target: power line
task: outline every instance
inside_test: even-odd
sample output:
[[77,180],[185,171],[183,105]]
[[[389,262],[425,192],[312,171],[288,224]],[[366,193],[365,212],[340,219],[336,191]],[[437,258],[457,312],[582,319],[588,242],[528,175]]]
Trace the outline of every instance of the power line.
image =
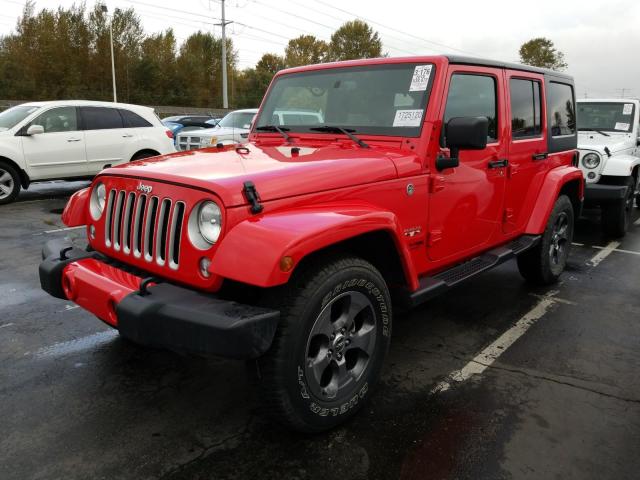
[[357,14],[332,5],[324,1],[320,0],[313,0],[317,3],[321,4],[325,6],[349,15],[359,18],[367,22],[407,36],[414,38],[423,42],[428,43],[451,50],[459,51],[460,52],[473,55],[475,56],[476,54],[468,51],[437,42],[420,37],[400,30],[375,21],[362,16]]

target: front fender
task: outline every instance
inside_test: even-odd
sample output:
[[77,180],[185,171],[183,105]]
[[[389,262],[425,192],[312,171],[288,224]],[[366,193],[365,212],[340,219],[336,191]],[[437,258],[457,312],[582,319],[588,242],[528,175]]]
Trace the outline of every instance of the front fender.
[[66,205],[62,214],[62,222],[68,227],[82,226],[87,224],[86,213],[87,215],[90,188],[85,188],[74,193],[70,198]]
[[[245,220],[234,227],[227,233],[219,246],[209,270],[214,274],[226,278],[262,287],[269,287],[287,283],[292,272],[303,258],[316,251],[362,234],[377,231],[386,231],[392,237],[397,248],[408,284],[414,285],[416,276],[407,246],[401,241],[402,231],[395,214],[366,205],[338,205],[334,204],[279,212]],[[294,269],[284,273],[280,268],[280,260],[285,256],[291,256],[294,262]]]
[[560,193],[563,187],[570,182],[576,182],[577,186],[578,199],[582,201],[584,197],[584,178],[581,170],[575,167],[569,166],[564,166],[549,171],[545,179],[526,229],[525,234],[540,234],[544,232],[549,216]]
[[605,163],[602,170],[601,175],[610,176],[630,176],[634,168],[638,165],[640,165],[640,158],[632,155],[625,154],[623,155],[614,155],[608,158],[605,157]]

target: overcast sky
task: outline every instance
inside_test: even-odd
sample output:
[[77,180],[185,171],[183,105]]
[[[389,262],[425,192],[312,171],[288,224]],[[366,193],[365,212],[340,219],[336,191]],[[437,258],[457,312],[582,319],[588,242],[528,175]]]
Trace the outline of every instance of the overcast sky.
[[[574,0],[541,0],[528,4],[504,0],[485,2],[466,0],[435,2],[401,0],[375,2],[367,0],[226,0],[227,19],[236,22],[227,29],[237,49],[241,68],[252,66],[266,52],[282,53],[288,39],[307,32],[327,41],[335,29],[343,22],[357,18],[368,21],[380,34],[386,52],[391,56],[444,53],[466,54],[517,62],[519,46],[528,39],[540,36],[549,37],[565,55],[569,73],[575,76],[578,96],[621,96],[623,88],[626,96],[640,97],[640,2],[629,0],[612,0],[596,3]],[[154,32],[173,27],[179,41],[198,30],[214,30],[220,36],[220,28],[212,25],[220,20],[220,0],[106,0],[109,9],[135,7],[147,32]],[[1,0],[0,33],[11,33],[24,4],[24,0]],[[74,0],[36,0],[37,9],[72,5]],[[90,8],[96,0],[85,0]]]

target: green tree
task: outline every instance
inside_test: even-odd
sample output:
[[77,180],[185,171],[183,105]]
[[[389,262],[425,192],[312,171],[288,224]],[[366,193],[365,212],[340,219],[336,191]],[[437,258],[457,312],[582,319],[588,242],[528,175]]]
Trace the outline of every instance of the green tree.
[[367,23],[360,20],[355,20],[344,23],[332,36],[329,44],[328,59],[333,61],[354,59],[379,57],[383,55],[382,50],[382,42],[378,33],[373,30]]
[[285,51],[284,63],[288,67],[292,67],[320,63],[324,61],[327,55],[328,49],[328,44],[312,35],[302,35],[289,41]]
[[530,40],[526,42],[520,47],[519,51],[521,62],[528,65],[560,71],[565,70],[568,66],[564,59],[564,55],[561,51],[557,50],[551,40],[543,37],[539,37]]

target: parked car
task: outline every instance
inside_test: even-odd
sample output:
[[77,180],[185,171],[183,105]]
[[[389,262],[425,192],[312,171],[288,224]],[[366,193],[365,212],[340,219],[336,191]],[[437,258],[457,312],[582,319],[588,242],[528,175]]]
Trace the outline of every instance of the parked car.
[[126,104],[82,101],[53,101],[22,104],[0,112],[0,205],[12,202],[18,195],[21,188],[28,188],[31,182],[56,179],[91,178],[104,168],[144,158],[175,151],[171,132],[164,127],[151,108]]
[[620,237],[625,235],[631,223],[634,199],[640,208],[640,102],[635,99],[578,99],[578,145],[581,159],[580,166],[586,178],[585,205],[601,207],[602,213],[602,226],[605,233],[612,236]]
[[197,129],[204,128],[210,128],[218,123],[223,118],[209,115],[179,115],[177,116],[172,116],[163,118],[162,121],[176,123],[182,125],[184,128],[189,127]]
[[182,131],[178,134],[176,144],[178,150],[191,150],[213,146],[219,143],[225,144],[230,143],[240,144],[246,142],[248,137],[251,122],[258,110],[256,109],[245,109],[228,113],[214,128],[203,130]]
[[[134,342],[186,352],[251,360],[266,411],[293,429],[316,432],[337,426],[355,413],[372,394],[390,344],[394,308],[416,306],[441,293],[457,294],[451,287],[516,257],[521,276],[537,285],[557,282],[565,267],[583,197],[583,175],[577,164],[574,85],[570,76],[523,65],[452,56],[371,59],[293,68],[276,74],[254,122],[247,144],[169,155],[148,163],[134,163],[104,170],[86,190],[75,193],[64,210],[63,221],[67,226],[87,225],[88,249],[74,248],[68,243],[47,243],[44,248],[39,280],[52,296],[76,302]],[[275,111],[318,111],[323,124],[274,123]]]

